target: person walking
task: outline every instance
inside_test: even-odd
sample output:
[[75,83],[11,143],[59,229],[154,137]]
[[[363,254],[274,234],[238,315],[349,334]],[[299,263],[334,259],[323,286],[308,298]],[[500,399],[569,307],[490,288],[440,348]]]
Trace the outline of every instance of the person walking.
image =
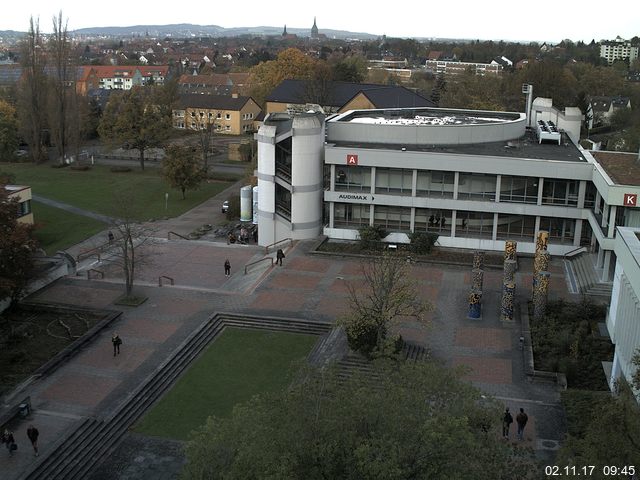
[[2,437],[2,443],[4,443],[5,444],[10,456],[13,456],[14,451],[18,450],[17,449],[17,445],[14,438],[13,434],[9,429],[5,429],[4,433]]
[[122,340],[121,339],[117,333],[114,333],[112,337],[113,350],[114,354],[113,352],[114,357],[118,354],[120,353],[120,345],[122,344]]
[[508,439],[509,438],[509,434],[510,426],[513,422],[513,418],[509,410],[509,408],[506,408],[503,418],[503,437]]
[[39,455],[38,448],[38,443],[37,445],[39,433],[38,429],[31,424],[28,428],[26,433],[31,443],[34,450],[34,456],[38,456]]
[[231,267],[229,259],[226,259],[224,265],[225,276],[228,277],[230,276]]
[[523,439],[523,435],[525,427],[528,421],[528,415],[525,413],[523,408],[520,408],[520,411],[516,417],[517,429],[517,433],[518,439],[522,441]]
[[282,266],[282,261],[285,257],[285,255],[282,249],[278,249],[277,252],[276,256],[277,260],[276,259],[276,264],[280,264],[278,265]]

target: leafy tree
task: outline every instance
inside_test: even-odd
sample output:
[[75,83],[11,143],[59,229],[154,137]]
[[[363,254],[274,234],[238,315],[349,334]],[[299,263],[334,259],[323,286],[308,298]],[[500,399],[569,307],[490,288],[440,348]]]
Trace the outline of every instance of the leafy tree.
[[194,152],[192,148],[173,145],[168,148],[162,167],[162,172],[164,177],[168,182],[172,188],[179,188],[182,194],[182,198],[185,199],[185,191],[189,189],[197,189],[206,176],[203,170],[196,160]]
[[13,159],[15,152],[19,145],[19,142],[17,134],[17,124],[16,109],[10,104],[7,101],[0,99],[0,160],[8,160]]
[[440,72],[436,77],[435,83],[431,92],[430,100],[438,106],[443,95],[447,90],[447,83],[444,74]]
[[152,89],[144,87],[137,87],[118,95],[112,95],[106,107],[100,122],[98,129],[101,138],[108,143],[121,145],[124,149],[137,149],[139,153],[140,166],[144,171],[145,151],[152,148],[161,146],[167,139],[171,128],[171,122],[157,105],[152,94]]
[[344,327],[350,347],[367,355],[385,355],[393,352],[397,346],[397,338],[388,338],[390,328],[400,320],[410,318],[419,322],[425,322],[424,314],[430,307],[429,303],[422,302],[419,298],[410,274],[409,265],[402,259],[391,254],[387,254],[373,258],[362,267],[364,282],[358,285],[348,284],[350,312],[339,320],[338,324]]
[[479,390],[460,379],[459,374],[432,363],[396,364],[377,361],[372,366],[372,371],[342,379],[335,370],[303,370],[288,389],[255,397],[245,404],[236,406],[230,418],[209,418],[206,425],[200,428],[186,447],[187,463],[182,473],[185,480],[206,479],[216,480],[302,478],[310,480],[332,479],[429,480],[461,479],[488,480],[525,479],[534,478],[538,468],[510,444],[501,441],[499,433],[500,408],[496,403],[483,399]]
[[362,55],[352,55],[348,56],[343,56],[338,59],[334,57],[330,58],[329,62],[333,70],[333,79],[336,81],[343,81],[347,82],[360,83],[364,81],[367,75],[367,61]]
[[45,74],[46,61],[45,46],[39,27],[39,22],[31,17],[29,30],[21,44],[21,65],[23,70],[22,79],[19,85],[18,96],[18,105],[19,125],[22,136],[29,146],[29,150],[32,161],[37,163],[47,159],[46,145],[46,136],[45,132],[47,123],[46,114],[48,83]]
[[33,228],[29,225],[18,222],[17,218],[18,202],[14,199],[10,199],[4,183],[0,183],[0,301],[8,297],[13,305],[17,302],[32,276],[33,268],[33,258],[37,246],[36,242],[32,237]]
[[595,465],[594,473],[591,478],[604,480],[611,477],[603,475],[603,467],[607,465],[634,465],[637,470],[640,459],[640,412],[637,402],[627,385],[619,385],[620,390],[614,397],[608,392],[596,397],[599,392],[567,391],[563,396],[568,419],[568,434],[558,454],[557,464],[572,465]]

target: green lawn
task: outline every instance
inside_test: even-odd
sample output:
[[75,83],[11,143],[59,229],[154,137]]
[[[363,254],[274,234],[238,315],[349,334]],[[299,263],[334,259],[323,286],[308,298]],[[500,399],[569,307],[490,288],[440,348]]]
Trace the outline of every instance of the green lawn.
[[317,340],[317,336],[286,333],[278,333],[255,330],[226,329],[194,363],[175,385],[142,419],[133,429],[137,432],[148,435],[187,440],[191,431],[203,424],[209,416],[229,416],[235,404],[246,401],[259,393],[281,389],[287,386],[289,369],[292,361],[305,357]]
[[74,245],[99,232],[108,228],[105,224],[91,218],[74,214],[57,208],[51,207],[35,201],[32,201],[31,205],[36,225],[35,236],[38,241],[40,246],[50,255]]
[[[89,171],[79,171],[68,168],[54,168],[44,165],[1,163],[0,171],[15,174],[15,183],[30,186],[34,194],[64,202],[87,210],[108,215],[118,216],[113,208],[115,192],[123,192],[133,197],[132,215],[139,220],[146,220],[165,217],[175,217],[187,211],[228,187],[231,182],[219,182],[203,183],[198,190],[187,191],[185,200],[181,200],[181,192],[170,188],[161,177],[158,169],[147,168],[144,172],[135,167],[131,172],[119,173],[111,172],[109,166],[93,166]],[[168,206],[165,210],[165,193],[169,193]]]

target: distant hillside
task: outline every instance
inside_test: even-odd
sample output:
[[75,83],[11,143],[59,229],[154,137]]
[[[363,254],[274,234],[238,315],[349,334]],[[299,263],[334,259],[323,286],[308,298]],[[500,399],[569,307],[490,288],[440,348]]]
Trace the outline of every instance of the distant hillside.
[[[173,24],[175,25],[141,25],[121,27],[93,27],[74,30],[73,34],[96,36],[143,36],[147,35],[158,38],[170,36],[178,38],[201,37],[215,37],[249,35],[278,35],[282,33],[284,27],[271,27],[267,26],[226,28],[215,25]],[[329,38],[376,39],[377,35],[359,32],[353,32],[338,30],[320,29],[320,33],[324,34]],[[308,37],[311,29],[291,28],[287,27],[287,32],[303,37]]]

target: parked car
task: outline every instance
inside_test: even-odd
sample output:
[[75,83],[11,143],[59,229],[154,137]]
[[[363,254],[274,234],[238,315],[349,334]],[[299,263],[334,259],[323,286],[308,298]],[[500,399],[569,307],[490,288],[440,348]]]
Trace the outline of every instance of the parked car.
[[227,212],[229,209],[229,202],[230,201],[226,200],[222,203],[222,205],[221,209],[222,213],[227,213]]

